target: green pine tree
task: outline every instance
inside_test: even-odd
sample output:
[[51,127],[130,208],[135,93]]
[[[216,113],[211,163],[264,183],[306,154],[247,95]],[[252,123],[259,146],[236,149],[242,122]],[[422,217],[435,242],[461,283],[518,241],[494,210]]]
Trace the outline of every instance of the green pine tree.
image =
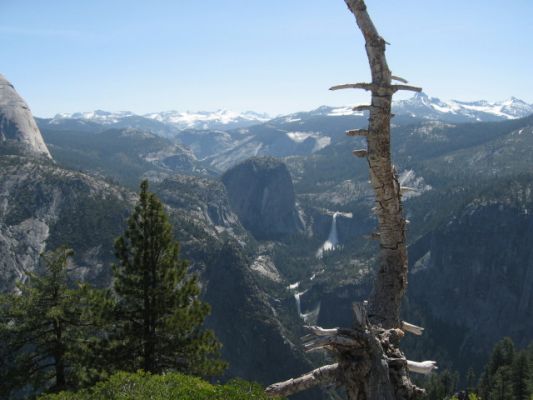
[[505,366],[509,366],[513,363],[514,355],[515,351],[514,344],[511,338],[505,337],[495,345],[488,365],[488,369],[489,375],[494,375],[500,367]]
[[196,276],[189,275],[187,262],[179,259],[179,243],[173,239],[172,229],[162,204],[154,194],[149,192],[147,181],[142,181],[139,200],[128,222],[128,226],[124,234],[116,240],[115,251],[119,262],[113,266],[116,306],[110,321],[113,328],[109,334],[111,353],[110,364],[117,370],[134,371],[141,369],[154,374],[174,370],[192,374],[208,376],[221,373],[226,365],[219,358],[220,345],[213,332],[202,328],[204,320],[210,311],[210,306],[199,299],[200,289]]
[[466,379],[467,386],[467,390],[471,392],[475,390],[476,386],[476,375],[474,369],[471,367],[470,367],[467,372]]
[[529,362],[526,352],[522,350],[515,358],[512,365],[511,377],[512,381],[514,400],[527,400],[530,398],[529,381],[530,379]]
[[56,391],[78,387],[88,374],[80,364],[91,325],[87,318],[89,307],[87,300],[88,286],[73,287],[76,283],[69,284],[67,269],[72,250],[62,247],[53,252],[42,255],[45,271],[41,274],[30,273],[25,281],[17,285],[17,289],[14,293],[4,294],[0,297],[0,361],[0,398],[9,398],[12,393],[24,394],[25,398],[43,391]]
[[511,368],[507,365],[506,365],[499,368],[494,375],[492,379],[491,389],[489,393],[488,400],[514,400],[513,391],[513,386],[511,382]]

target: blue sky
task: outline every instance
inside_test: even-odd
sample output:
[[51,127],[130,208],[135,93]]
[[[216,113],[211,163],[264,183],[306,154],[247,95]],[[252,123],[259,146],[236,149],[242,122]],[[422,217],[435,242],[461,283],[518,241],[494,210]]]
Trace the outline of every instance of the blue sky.
[[[102,109],[114,111],[127,110],[139,113],[167,110],[212,110],[223,108],[239,111],[252,110],[278,114],[310,109],[323,104],[336,105],[363,102],[367,94],[355,92],[330,92],[326,89],[333,84],[368,80],[369,72],[361,35],[343,0],[150,0],[46,0],[0,0],[0,72],[12,82],[37,116],[51,116],[56,113]],[[423,88],[429,95],[446,99],[474,100],[478,99],[499,100],[515,96],[533,104],[533,0],[512,0],[505,2],[494,0],[366,0],[369,11],[382,35],[390,44],[387,54],[392,72]]]

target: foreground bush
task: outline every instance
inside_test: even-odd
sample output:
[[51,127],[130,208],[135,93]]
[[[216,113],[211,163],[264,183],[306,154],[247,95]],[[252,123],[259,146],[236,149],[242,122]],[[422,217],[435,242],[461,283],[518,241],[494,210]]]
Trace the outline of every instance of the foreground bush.
[[260,400],[267,399],[260,385],[240,380],[232,381],[224,385],[213,385],[199,378],[184,375],[177,373],[171,373],[163,375],[153,375],[143,372],[131,373],[119,372],[105,381],[97,383],[94,387],[76,392],[63,392],[41,396],[38,400],[175,400],[246,400],[253,399]]

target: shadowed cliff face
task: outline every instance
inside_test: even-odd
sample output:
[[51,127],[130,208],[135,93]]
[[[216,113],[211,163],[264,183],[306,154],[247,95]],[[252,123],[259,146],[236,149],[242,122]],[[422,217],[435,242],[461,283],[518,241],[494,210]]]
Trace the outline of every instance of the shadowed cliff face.
[[28,106],[15,90],[13,85],[0,74],[0,153],[29,153],[50,158],[50,154]]
[[529,343],[533,329],[533,229],[533,217],[529,208],[505,203],[471,203],[459,215],[412,246],[412,262],[409,293],[409,312],[415,319],[420,318],[433,342],[439,346],[454,363],[456,368],[465,369],[471,364],[478,364],[501,337],[510,336],[521,348]]
[[295,196],[291,177],[285,165],[281,161],[271,158],[252,158],[228,170],[222,177],[222,181],[226,187],[232,208],[239,218],[244,227],[250,231],[257,239],[274,239],[281,236],[293,234],[302,231],[303,226],[295,206]]

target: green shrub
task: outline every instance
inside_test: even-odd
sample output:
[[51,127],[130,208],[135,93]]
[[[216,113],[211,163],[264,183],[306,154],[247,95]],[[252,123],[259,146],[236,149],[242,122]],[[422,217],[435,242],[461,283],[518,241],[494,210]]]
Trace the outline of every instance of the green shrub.
[[76,392],[63,392],[56,394],[50,394],[39,397],[39,400],[169,400],[177,399],[184,400],[245,400],[254,399],[259,400],[268,399],[260,385],[240,380],[234,380],[224,385],[211,384],[199,378],[176,373],[170,373],[163,375],[153,375],[140,371],[136,373],[119,372],[104,381],[98,383],[93,387]]

